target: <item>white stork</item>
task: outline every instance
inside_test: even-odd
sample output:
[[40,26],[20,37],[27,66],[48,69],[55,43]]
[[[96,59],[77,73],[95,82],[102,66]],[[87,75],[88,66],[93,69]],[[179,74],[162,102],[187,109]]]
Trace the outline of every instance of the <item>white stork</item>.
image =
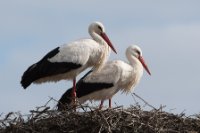
[[[78,81],[77,86],[77,94],[78,100],[80,104],[83,103],[88,100],[101,100],[101,103],[99,109],[101,109],[103,105],[104,100],[109,99],[109,106],[111,109],[111,99],[118,91],[129,92],[138,84],[143,74],[143,68],[144,68],[150,76],[151,74],[142,56],[142,52],[140,48],[135,45],[131,45],[133,46],[128,47],[126,51],[126,55],[129,62],[129,63],[119,60],[110,61],[105,64],[100,71],[95,72],[93,71],[88,72],[85,76]],[[58,105],[58,110],[61,110],[71,105],[71,93],[72,89],[68,89],[63,95],[59,101],[57,107]]]
[[31,83],[55,82],[62,80],[73,80],[73,90],[72,95],[73,96],[75,101],[76,93],[75,91],[76,87],[76,76],[87,68],[92,66],[94,70],[98,70],[107,59],[110,53],[110,50],[109,45],[116,54],[116,51],[111,42],[107,36],[105,32],[105,29],[102,23],[98,22],[95,22],[89,25],[89,34],[91,35],[92,39],[84,39],[75,41],[68,44],[65,44],[61,46],[54,49],[48,53],[38,62],[30,66],[24,73],[21,80],[21,84],[25,90]]

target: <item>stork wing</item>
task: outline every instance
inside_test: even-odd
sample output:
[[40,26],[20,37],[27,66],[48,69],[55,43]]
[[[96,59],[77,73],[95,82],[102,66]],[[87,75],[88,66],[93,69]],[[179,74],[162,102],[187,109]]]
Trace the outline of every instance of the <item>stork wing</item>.
[[[92,70],[87,73],[77,82],[76,87],[77,90],[76,91],[77,97],[80,98],[87,95],[91,94],[100,90],[107,89],[114,87],[115,84],[119,81],[120,77],[122,71],[120,66],[118,66],[117,61],[113,61],[107,63],[102,67],[100,71],[96,71],[98,72]],[[72,92],[72,88],[70,88],[63,94],[59,101],[58,105],[57,105],[59,110],[66,106],[71,104],[72,100],[71,94]]]
[[92,70],[88,72],[85,76],[78,81],[77,86],[77,96],[78,98],[89,94],[100,90],[110,88],[114,86],[116,82],[118,82],[120,76],[120,69],[112,62],[110,62],[106,64],[105,65],[100,71],[94,72]]
[[[68,62],[66,57],[70,56],[69,53],[65,53],[65,57],[63,51],[59,46],[48,53],[38,62],[30,66],[24,73],[22,77],[21,83],[24,88],[28,87],[31,83],[41,78],[42,78],[59,74],[68,72],[68,71],[79,68],[83,65],[79,63],[81,62],[73,62],[70,60],[68,60]],[[73,57],[76,58],[78,58],[74,55],[73,54],[71,58],[73,59]]]

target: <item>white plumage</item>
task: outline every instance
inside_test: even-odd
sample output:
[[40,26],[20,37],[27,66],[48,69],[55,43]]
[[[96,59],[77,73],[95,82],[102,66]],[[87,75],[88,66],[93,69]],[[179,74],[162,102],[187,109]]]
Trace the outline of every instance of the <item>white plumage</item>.
[[[103,103],[104,100],[109,99],[109,105],[111,108],[111,98],[119,91],[126,92],[130,92],[131,89],[135,88],[135,87],[139,82],[143,74],[143,66],[148,73],[149,74],[151,74],[146,64],[145,63],[143,58],[141,49],[137,46],[135,45],[131,45],[133,46],[128,47],[126,51],[126,55],[129,62],[129,63],[119,60],[110,61],[105,64],[99,71],[95,72],[90,72],[86,74],[83,78],[78,81],[77,86],[77,96],[80,103],[83,103],[88,100],[101,100],[100,108],[102,107]],[[69,89],[61,98],[59,101],[58,105],[58,109],[62,109],[62,105],[67,105],[71,104],[71,96],[70,98],[71,89]]]
[[22,77],[21,83],[25,90],[31,83],[38,83],[49,82],[53,81],[56,82],[60,80],[64,80],[68,79],[73,80],[74,92],[72,93],[74,97],[76,96],[75,91],[76,76],[87,68],[92,66],[94,70],[98,70],[107,59],[110,53],[110,49],[109,46],[116,54],[116,51],[106,34],[105,29],[102,23],[98,22],[95,22],[89,25],[89,34],[91,35],[92,39],[84,39],[75,41],[68,44],[66,44],[56,48],[48,53],[38,62],[30,66],[24,73]]
[[[68,45],[64,45],[60,46],[59,51],[54,57],[46,59],[51,63],[58,63],[69,62],[74,64],[81,65],[80,67],[71,70],[63,73],[59,73],[55,75],[44,77],[33,82],[36,83],[40,83],[52,81],[55,82],[65,79],[74,79],[76,76],[87,68],[89,67],[93,67],[98,70],[101,65],[108,59],[110,52],[110,50],[108,46],[104,45],[99,45],[96,41],[89,39],[83,39],[85,40],[80,40],[76,42],[71,43]],[[101,61],[101,63],[97,62],[100,61]],[[104,58],[101,57],[104,56]]]

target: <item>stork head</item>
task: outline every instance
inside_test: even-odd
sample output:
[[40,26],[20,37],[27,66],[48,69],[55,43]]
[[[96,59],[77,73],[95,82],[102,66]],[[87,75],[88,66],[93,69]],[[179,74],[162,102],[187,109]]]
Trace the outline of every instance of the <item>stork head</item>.
[[127,58],[129,58],[129,56],[133,56],[134,57],[140,61],[142,65],[149,75],[151,75],[150,71],[149,71],[148,67],[145,62],[144,58],[142,56],[142,51],[140,47],[136,45],[132,45],[128,47],[126,51]]
[[105,33],[105,29],[102,23],[100,22],[94,22],[90,24],[89,29],[90,30],[91,30],[100,35],[102,32]]
[[110,40],[106,34],[105,29],[102,23],[100,22],[93,22],[91,25],[90,23],[89,30],[90,35],[95,39],[93,40],[98,40],[98,38],[92,34],[96,34],[102,38],[110,47],[115,53],[117,53],[115,49]]

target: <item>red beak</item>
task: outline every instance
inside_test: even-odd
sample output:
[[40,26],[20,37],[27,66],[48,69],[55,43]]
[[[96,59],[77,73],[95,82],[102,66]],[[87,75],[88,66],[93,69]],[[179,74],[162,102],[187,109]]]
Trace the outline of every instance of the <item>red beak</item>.
[[139,56],[138,58],[141,63],[149,75],[151,75],[151,74],[142,56]]
[[117,53],[111,42],[108,37],[105,33],[101,33],[101,37],[105,40],[112,50],[117,54]]

